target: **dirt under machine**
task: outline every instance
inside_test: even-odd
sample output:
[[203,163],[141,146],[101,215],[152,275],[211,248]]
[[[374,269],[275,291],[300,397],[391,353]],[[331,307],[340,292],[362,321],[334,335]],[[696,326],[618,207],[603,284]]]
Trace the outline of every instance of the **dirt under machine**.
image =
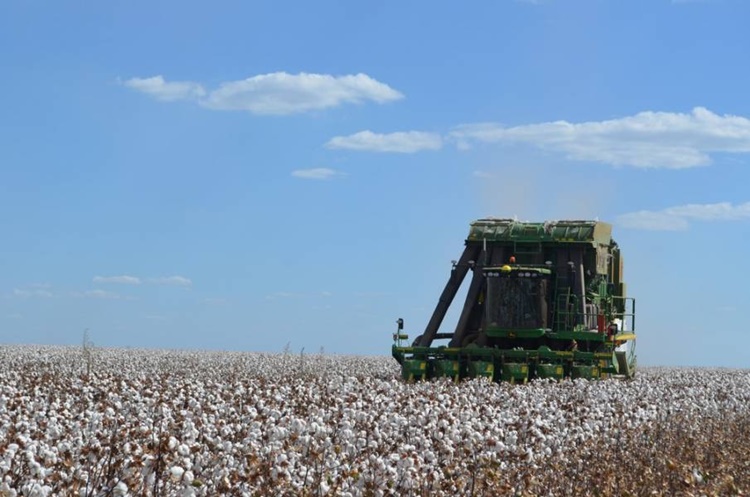
[[[459,381],[464,378],[485,377],[497,381],[524,382],[536,378],[604,378],[613,376],[632,377],[636,371],[635,299],[626,296],[626,286],[623,280],[623,259],[618,244],[612,239],[612,224],[589,220],[567,220],[540,222],[521,222],[509,219],[486,218],[472,222],[462,255],[453,265],[449,278],[424,332],[409,344],[403,321],[399,318],[391,354],[401,364],[403,378],[407,381],[446,377]],[[439,329],[462,284],[471,271],[472,276],[456,326],[452,332],[440,333]]]

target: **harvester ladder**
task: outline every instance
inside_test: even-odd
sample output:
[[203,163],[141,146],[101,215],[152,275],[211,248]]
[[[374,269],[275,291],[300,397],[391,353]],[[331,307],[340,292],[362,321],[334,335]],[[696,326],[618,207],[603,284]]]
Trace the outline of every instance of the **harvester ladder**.
[[555,297],[553,305],[554,315],[555,331],[567,331],[573,328],[575,324],[571,311],[571,302],[575,297],[570,288],[568,275],[563,272],[556,272],[555,283]]

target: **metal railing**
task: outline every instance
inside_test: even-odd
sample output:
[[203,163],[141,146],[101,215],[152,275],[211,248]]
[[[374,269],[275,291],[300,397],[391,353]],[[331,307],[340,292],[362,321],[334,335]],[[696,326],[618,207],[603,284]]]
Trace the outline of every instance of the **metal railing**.
[[556,331],[586,331],[599,328],[599,315],[605,316],[606,322],[602,324],[607,327],[612,319],[621,319],[619,332],[635,332],[635,299],[631,297],[610,296],[601,307],[587,304],[585,313],[583,312],[581,302],[577,295],[567,292],[557,295],[554,305],[555,315],[554,323]]

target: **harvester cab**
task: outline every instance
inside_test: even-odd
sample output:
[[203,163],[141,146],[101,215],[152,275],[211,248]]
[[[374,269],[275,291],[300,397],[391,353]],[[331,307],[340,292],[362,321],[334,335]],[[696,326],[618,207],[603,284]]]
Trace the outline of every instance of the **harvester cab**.
[[[472,222],[461,259],[454,262],[450,276],[424,332],[410,344],[401,318],[394,336],[392,355],[401,365],[403,379],[410,380],[450,377],[457,380],[469,377],[486,377],[496,381],[524,382],[534,378],[603,378],[611,376],[633,377],[636,366],[635,343],[635,299],[626,296],[620,248],[611,236],[611,225],[597,221],[549,221],[541,223],[525,223],[507,219],[489,218]],[[472,277],[456,327],[452,332],[440,333],[439,328],[463,281],[470,271]],[[436,345],[439,340],[448,340],[448,344]]]

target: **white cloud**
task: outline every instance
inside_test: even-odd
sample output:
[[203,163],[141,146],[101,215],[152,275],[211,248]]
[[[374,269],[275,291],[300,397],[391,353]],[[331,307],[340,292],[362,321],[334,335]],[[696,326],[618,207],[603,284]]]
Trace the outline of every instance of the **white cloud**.
[[343,175],[341,173],[329,168],[312,168],[310,169],[300,169],[292,171],[292,176],[305,179],[324,180],[329,179],[333,177]]
[[205,96],[206,92],[200,84],[192,82],[168,82],[160,75],[147,78],[132,78],[123,82],[125,86],[147,94],[159,100],[166,101],[189,100],[198,99]]
[[254,76],[243,80],[221,83],[217,89],[207,92],[200,84],[192,82],[167,82],[160,76],[145,78],[133,78],[125,82],[125,85],[150,95],[158,99],[171,101],[187,99],[197,100],[199,104],[206,108],[218,110],[241,110],[261,115],[285,115],[329,108],[348,103],[357,104],[366,101],[384,103],[404,98],[402,94],[387,85],[361,73],[352,75],[336,76],[325,74],[275,72]]
[[91,290],[83,292],[83,296],[91,298],[106,299],[120,299],[121,297],[120,295],[113,292],[98,289],[94,290]]
[[50,298],[54,296],[49,290],[40,288],[24,289],[19,289],[17,288],[13,290],[13,295],[17,297],[26,298],[35,298],[33,297],[42,298]]
[[424,150],[437,150],[443,147],[442,139],[440,135],[433,133],[415,131],[397,132],[385,134],[380,134],[367,130],[347,136],[335,136],[325,146],[332,149],[345,149],[361,151],[412,153]]
[[181,276],[175,276],[152,278],[149,281],[155,284],[164,285],[168,285],[185,287],[189,287],[192,285],[192,281],[188,278]]
[[638,211],[618,216],[616,223],[626,228],[659,231],[679,231],[686,230],[689,226],[688,221],[683,218],[672,216],[664,212],[646,211]]
[[617,224],[627,228],[648,230],[679,231],[688,229],[691,221],[733,221],[750,219],[750,202],[734,205],[728,202],[709,204],[690,204],[672,207],[658,211],[643,210],[625,214],[617,217]]
[[72,295],[75,297],[90,298],[95,299],[118,300],[133,300],[133,297],[125,296],[112,292],[98,289],[81,292],[74,292]]
[[[127,284],[130,285],[141,285],[144,280],[137,276],[125,275],[120,275],[116,276],[95,276],[92,281],[95,283]],[[192,281],[186,277],[180,276],[170,276],[168,277],[157,277],[145,279],[148,283],[160,285],[168,285],[188,287],[192,285]]]
[[606,163],[617,166],[631,166],[643,168],[669,168],[676,169],[707,165],[711,163],[710,153],[750,153],[750,118],[730,115],[719,115],[701,107],[696,107],[689,113],[652,112],[648,111],[627,117],[609,120],[578,123],[559,121],[508,127],[491,123],[471,124],[458,127],[449,136],[463,149],[473,142],[518,143],[533,145],[543,149],[565,153],[568,159]]
[[140,278],[132,276],[126,275],[121,275],[117,276],[109,276],[105,277],[101,276],[96,276],[92,279],[94,283],[112,283],[119,284],[140,285],[141,283]]
[[224,110],[245,110],[257,114],[283,115],[335,107],[345,103],[360,103],[367,100],[383,103],[404,98],[401,93],[365,74],[338,76],[319,74],[301,73],[294,75],[283,72],[277,72],[248,78],[244,80],[224,83],[210,94],[202,104],[209,108]]

